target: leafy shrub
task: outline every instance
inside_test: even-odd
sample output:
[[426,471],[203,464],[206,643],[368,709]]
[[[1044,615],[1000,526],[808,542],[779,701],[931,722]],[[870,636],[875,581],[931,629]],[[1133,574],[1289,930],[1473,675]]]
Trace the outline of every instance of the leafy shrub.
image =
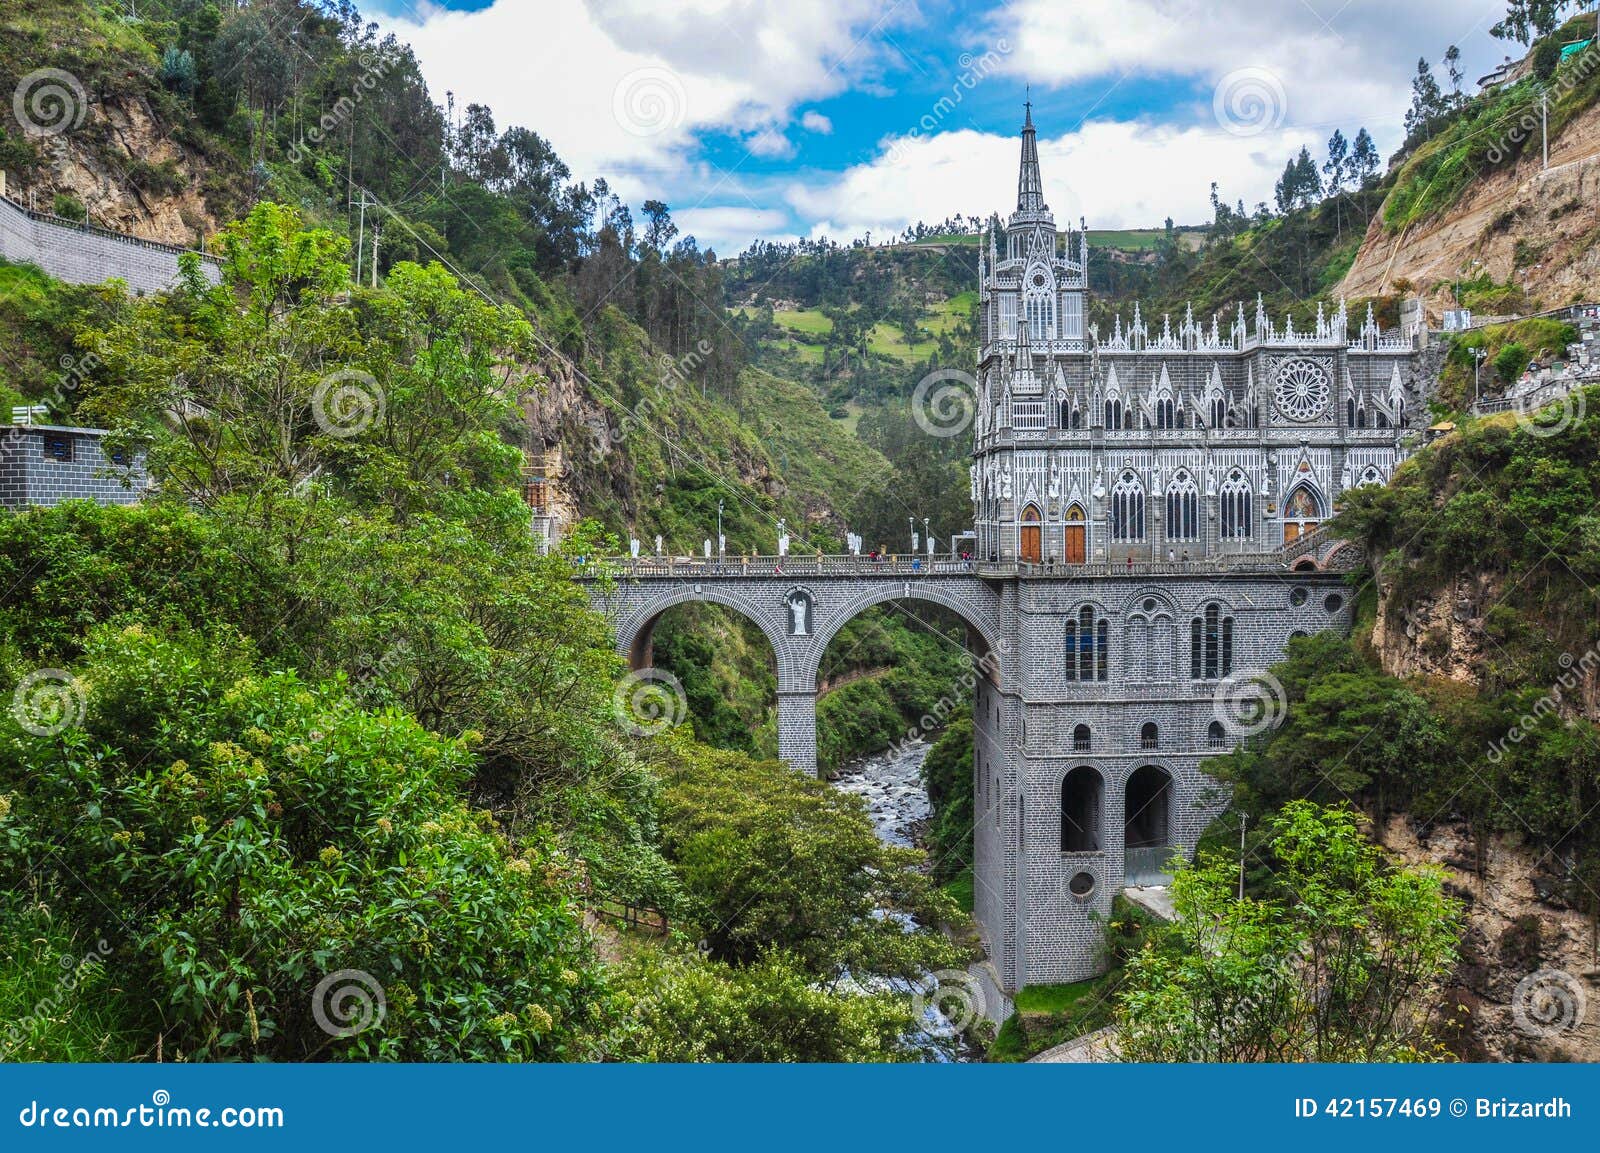
[[1520,343],[1511,343],[1504,346],[1495,357],[1493,362],[1496,373],[1502,381],[1508,384],[1515,381],[1523,372],[1528,362],[1528,352]]
[[[1,871],[10,887],[31,873],[47,878],[82,923],[115,925],[119,981],[141,993],[140,1013],[172,1050],[191,1058],[329,1058],[432,1060],[572,1057],[579,1032],[593,1019],[599,987],[557,858],[533,843],[516,856],[486,814],[471,812],[458,797],[472,767],[471,741],[436,738],[399,711],[367,712],[354,705],[342,683],[308,686],[291,673],[257,674],[248,644],[187,633],[170,638],[135,626],[93,631],[74,684],[84,700],[83,724],[54,737],[31,736],[8,713],[0,738],[0,786],[10,794]],[[387,1010],[364,1031],[337,1038],[318,1022],[319,1011],[339,1025],[338,1006],[316,997],[319,981],[338,970],[360,970],[383,987]]]

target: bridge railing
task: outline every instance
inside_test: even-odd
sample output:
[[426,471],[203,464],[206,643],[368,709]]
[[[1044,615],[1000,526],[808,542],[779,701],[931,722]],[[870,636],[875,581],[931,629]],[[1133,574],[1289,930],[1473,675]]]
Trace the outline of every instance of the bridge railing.
[[579,570],[592,564],[621,578],[673,577],[677,578],[720,577],[784,577],[833,575],[848,576],[908,576],[972,574],[979,570],[977,562],[943,557],[893,556],[875,560],[865,556],[826,555],[820,556],[766,556],[707,558],[687,557],[629,557],[579,558]]
[[1037,563],[897,555],[876,559],[851,555],[723,557],[628,557],[578,558],[580,576],[585,569],[601,570],[618,579],[670,578],[691,580],[722,577],[783,579],[826,576],[915,578],[933,576],[974,575],[989,579],[1030,578],[1079,579],[1130,576],[1164,576],[1187,577],[1236,574],[1267,574],[1285,571],[1289,561],[1310,549],[1304,546],[1258,554],[1238,554],[1186,560],[1070,563]]

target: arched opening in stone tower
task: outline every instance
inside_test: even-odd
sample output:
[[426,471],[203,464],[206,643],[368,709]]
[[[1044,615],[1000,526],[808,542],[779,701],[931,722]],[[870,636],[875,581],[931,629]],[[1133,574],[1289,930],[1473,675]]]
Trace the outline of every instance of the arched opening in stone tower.
[[1163,768],[1146,764],[1135,770],[1128,780],[1125,788],[1124,825],[1125,879],[1129,885],[1165,883],[1167,861],[1171,854],[1171,820],[1172,778]]
[[1104,792],[1103,779],[1097,770],[1089,766],[1080,766],[1069,771],[1063,779],[1061,791],[1061,852],[1098,852],[1102,847],[1102,833]]

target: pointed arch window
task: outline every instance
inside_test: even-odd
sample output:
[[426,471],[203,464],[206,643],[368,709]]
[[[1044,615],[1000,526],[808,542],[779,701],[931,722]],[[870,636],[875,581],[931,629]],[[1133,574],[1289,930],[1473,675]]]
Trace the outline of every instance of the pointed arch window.
[[1064,429],[1071,427],[1070,422],[1076,415],[1066,394],[1058,394],[1058,427]]
[[1214,602],[1206,605],[1191,623],[1191,678],[1197,680],[1212,680],[1228,677],[1232,672],[1233,650],[1234,618],[1226,614],[1222,606]]
[[1104,617],[1097,615],[1091,606],[1084,605],[1068,621],[1066,632],[1066,651],[1065,676],[1068,681],[1106,681],[1108,677],[1108,646],[1109,640],[1108,623]]
[[1347,399],[1347,426],[1351,428],[1356,427],[1357,413],[1357,403],[1354,397],[1352,396]]
[[1367,419],[1365,405],[1357,405],[1354,428],[1363,429],[1367,427]]
[[1210,424],[1213,429],[1222,428],[1227,422],[1227,403],[1224,397],[1214,396],[1210,403],[1210,409],[1211,415]]
[[1112,490],[1110,506],[1110,526],[1112,539],[1116,541],[1140,541],[1145,539],[1145,490],[1136,475],[1130,470],[1123,473]]
[[1245,539],[1253,536],[1253,496],[1249,483],[1240,470],[1233,470],[1225,481],[1220,492],[1220,503],[1221,535],[1223,539]]
[[1162,396],[1157,399],[1156,407],[1157,425],[1158,429],[1170,429],[1175,427],[1174,402],[1170,396]]
[[1123,426],[1124,405],[1120,398],[1112,397],[1106,400],[1104,404],[1104,422],[1107,429],[1120,430]]
[[1186,541],[1198,540],[1199,534],[1199,490],[1193,478],[1186,471],[1179,471],[1169,486],[1166,496],[1166,519],[1168,539]]
[[1028,273],[1025,288],[1025,309],[1030,337],[1045,340],[1053,339],[1055,334],[1055,287],[1053,277],[1042,267],[1036,267]]

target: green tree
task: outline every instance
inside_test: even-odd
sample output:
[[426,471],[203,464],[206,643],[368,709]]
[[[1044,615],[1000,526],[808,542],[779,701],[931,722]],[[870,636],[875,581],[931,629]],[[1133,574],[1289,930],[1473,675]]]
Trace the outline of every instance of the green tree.
[[1380,160],[1372,138],[1366,128],[1362,127],[1358,132],[1353,145],[1350,160],[1352,176],[1359,187],[1364,187],[1378,174]]
[[1412,84],[1412,104],[1405,117],[1404,123],[1409,139],[1419,136],[1431,136],[1433,125],[1445,110],[1444,97],[1426,58],[1419,58],[1417,72]]
[[1556,28],[1562,14],[1570,5],[1570,0],[1509,0],[1505,17],[1490,28],[1491,34],[1497,38],[1514,40],[1526,46],[1533,39],[1546,36]]
[[[441,739],[394,710],[363,710],[342,680],[314,686],[289,673],[258,672],[250,647],[220,627],[212,638],[181,630],[170,638],[137,625],[92,632],[74,684],[82,699],[82,723],[58,735],[26,732],[11,711],[0,717],[1,873],[7,890],[44,882],[82,924],[117,924],[116,964],[125,989],[136,990],[141,1037],[163,1036],[167,1054],[179,1059],[544,1059],[582,1056],[602,990],[566,877],[548,864],[554,845],[529,838],[515,851],[486,814],[471,812],[460,796],[472,767],[472,738]],[[360,1029],[345,1037],[326,1026],[350,1007],[331,1000],[323,978],[340,970],[359,971]]]
[[1496,373],[1505,384],[1513,383],[1523,372],[1529,362],[1529,352],[1521,343],[1513,342],[1505,345],[1495,357],[1493,363]]
[[1128,961],[1117,1012],[1117,1052],[1126,1061],[1254,1062],[1434,1060],[1441,1054],[1431,1018],[1436,995],[1454,963],[1462,914],[1459,902],[1446,895],[1438,870],[1392,867],[1361,832],[1354,812],[1295,800],[1271,821],[1272,884],[1266,896],[1236,899],[1236,863],[1213,859],[1177,869],[1172,888],[1177,918],[1165,947],[1151,944]]

